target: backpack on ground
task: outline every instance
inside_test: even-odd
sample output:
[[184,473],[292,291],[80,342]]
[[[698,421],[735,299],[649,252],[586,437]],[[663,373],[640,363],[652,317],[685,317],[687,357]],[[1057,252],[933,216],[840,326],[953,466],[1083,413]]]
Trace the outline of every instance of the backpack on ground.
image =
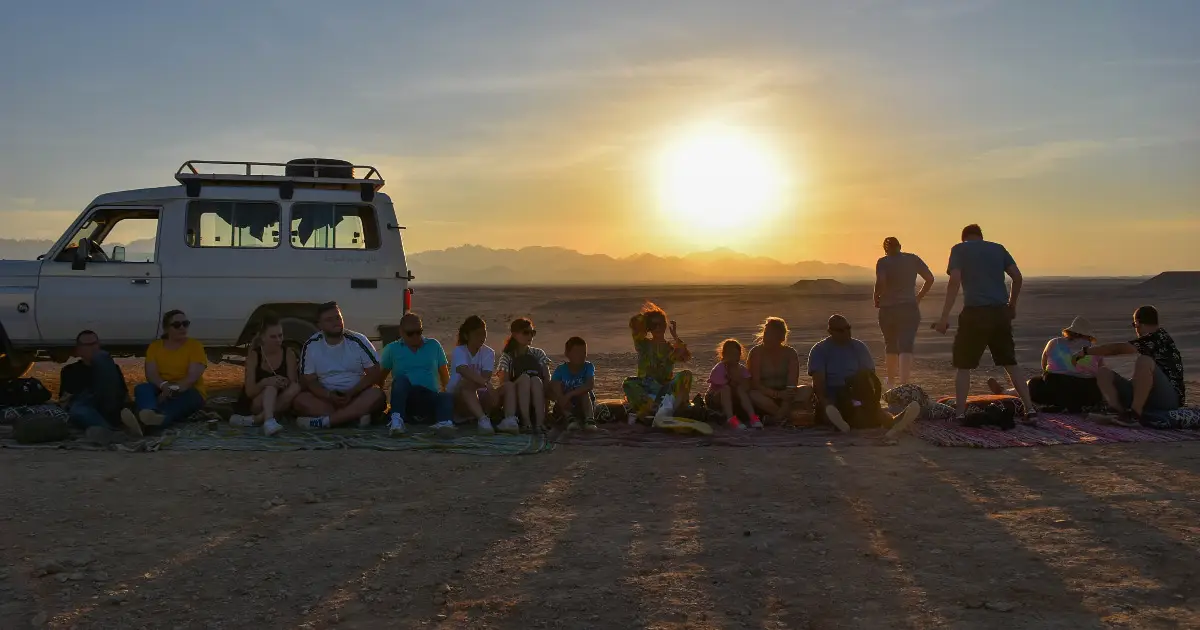
[[14,378],[0,381],[0,407],[8,407],[38,405],[51,401],[52,395],[37,378]]

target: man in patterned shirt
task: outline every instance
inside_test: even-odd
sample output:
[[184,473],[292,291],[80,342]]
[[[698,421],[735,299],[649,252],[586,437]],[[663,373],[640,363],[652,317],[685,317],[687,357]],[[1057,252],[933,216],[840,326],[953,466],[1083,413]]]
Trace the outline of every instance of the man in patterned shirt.
[[1133,315],[1133,326],[1138,337],[1130,342],[1122,342],[1086,347],[1073,356],[1076,361],[1087,355],[1104,356],[1137,355],[1132,381],[1105,367],[1100,368],[1097,375],[1097,383],[1107,404],[1118,412],[1115,423],[1130,426],[1140,426],[1144,412],[1163,412],[1178,409],[1185,404],[1185,391],[1182,358],[1173,338],[1159,324],[1159,315],[1155,306],[1140,306]]

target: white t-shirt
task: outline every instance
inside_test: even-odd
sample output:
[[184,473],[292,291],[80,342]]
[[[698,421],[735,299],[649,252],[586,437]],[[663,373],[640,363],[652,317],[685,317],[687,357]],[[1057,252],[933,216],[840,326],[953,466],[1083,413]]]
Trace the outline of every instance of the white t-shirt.
[[462,378],[458,371],[458,367],[465,366],[473,368],[482,374],[491,372],[496,363],[494,350],[486,345],[481,346],[475,355],[471,355],[466,345],[459,345],[453,349],[451,357],[450,380],[447,387],[448,392],[457,391],[457,387]]
[[305,344],[300,355],[300,370],[301,374],[316,375],[322,387],[330,391],[345,391],[354,387],[361,379],[366,369],[379,365],[379,358],[373,346],[366,337],[356,332],[345,329],[342,342],[333,345],[327,344],[322,333],[314,334]]

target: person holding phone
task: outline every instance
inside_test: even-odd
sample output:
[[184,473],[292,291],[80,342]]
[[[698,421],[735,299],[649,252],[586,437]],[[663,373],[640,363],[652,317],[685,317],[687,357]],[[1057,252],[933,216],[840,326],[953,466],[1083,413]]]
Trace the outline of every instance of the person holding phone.
[[[687,406],[693,379],[692,371],[685,370],[675,372],[675,363],[690,361],[691,355],[686,344],[678,336],[676,322],[668,319],[666,312],[652,302],[646,302],[640,313],[632,317],[629,324],[638,359],[637,375],[628,377],[623,382],[622,388],[625,395],[625,405],[631,424],[648,415],[657,407],[656,416],[671,416],[677,408]],[[668,331],[671,337],[669,342],[666,337]]]
[[252,427],[261,424],[265,435],[272,436],[282,431],[283,427],[277,420],[277,415],[289,410],[294,399],[301,391],[298,375],[298,358],[294,352],[283,345],[284,333],[278,317],[269,313],[261,321],[259,331],[247,352],[244,382],[236,407],[240,413],[231,416],[229,423],[234,426]]
[[356,420],[368,424],[373,413],[383,411],[387,401],[379,385],[384,381],[379,357],[369,340],[360,333],[345,329],[341,310],[336,302],[328,302],[317,307],[318,332],[306,341],[301,351],[299,369],[302,392],[295,397],[294,407],[301,416],[297,421],[297,427],[304,429],[316,429],[342,425]]

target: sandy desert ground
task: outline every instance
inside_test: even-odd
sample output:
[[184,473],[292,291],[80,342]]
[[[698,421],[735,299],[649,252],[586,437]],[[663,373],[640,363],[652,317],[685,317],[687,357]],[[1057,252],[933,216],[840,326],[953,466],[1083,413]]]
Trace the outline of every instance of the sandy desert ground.
[[[519,459],[376,452],[126,454],[0,450],[0,627],[119,628],[1186,628],[1200,625],[1200,444],[1147,444],[987,451],[937,448],[908,437],[893,447],[656,450],[576,447]],[[643,298],[652,298],[668,310],[698,355],[693,368],[706,373],[717,341],[731,335],[749,342],[756,324],[766,315],[784,315],[793,327],[793,344],[805,354],[834,310],[849,315],[857,334],[878,350],[880,340],[869,300],[800,298],[782,288],[476,289],[422,287],[415,296],[428,330],[448,345],[460,319],[475,312],[489,320],[493,346],[500,345],[508,318],[531,314],[539,329],[537,343],[556,355],[572,333],[587,337],[604,393],[615,394],[633,361],[624,324]],[[1155,303],[1184,351],[1192,387],[1196,387],[1200,302],[1189,296],[1138,296],[1131,282],[1031,283],[1017,323],[1021,358],[1033,367],[1043,342],[1079,313],[1091,317],[1107,340],[1127,338],[1129,313],[1141,302]],[[916,380],[934,392],[949,392],[949,339],[922,330]],[[215,381],[235,382],[238,369],[214,365]],[[936,294],[922,307],[930,320],[941,304]]]

